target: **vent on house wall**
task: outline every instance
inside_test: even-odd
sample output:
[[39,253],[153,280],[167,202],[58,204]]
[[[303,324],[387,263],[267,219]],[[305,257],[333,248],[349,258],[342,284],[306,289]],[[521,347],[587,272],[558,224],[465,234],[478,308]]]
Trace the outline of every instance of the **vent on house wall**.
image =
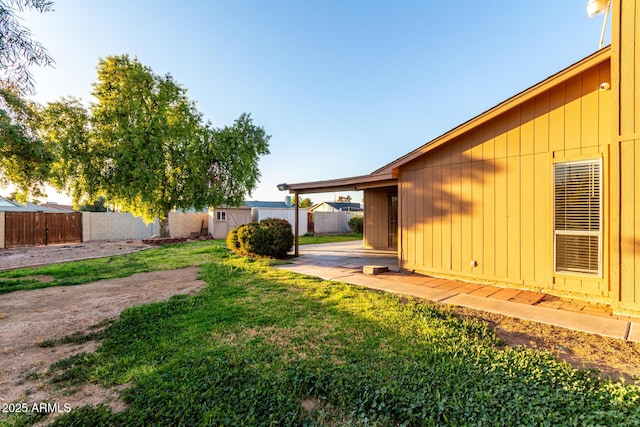
[[554,164],[554,244],[555,272],[582,273],[597,275],[601,274],[602,235],[601,230],[601,160],[596,160],[558,163]]

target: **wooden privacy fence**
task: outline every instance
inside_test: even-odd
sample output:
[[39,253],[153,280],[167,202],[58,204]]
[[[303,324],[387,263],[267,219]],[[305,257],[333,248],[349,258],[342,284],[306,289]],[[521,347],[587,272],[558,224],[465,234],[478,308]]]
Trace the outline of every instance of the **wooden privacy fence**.
[[21,212],[5,212],[5,248],[28,246],[32,246],[67,243],[77,243],[82,241],[82,214],[78,212],[72,213]]

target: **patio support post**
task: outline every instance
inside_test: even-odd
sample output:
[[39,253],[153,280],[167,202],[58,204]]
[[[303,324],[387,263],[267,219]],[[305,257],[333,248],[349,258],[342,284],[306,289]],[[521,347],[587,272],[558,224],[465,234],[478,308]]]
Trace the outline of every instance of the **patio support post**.
[[295,224],[294,228],[295,228],[294,234],[295,244],[295,251],[294,253],[295,257],[299,257],[299,195],[297,191],[294,194],[295,212]]

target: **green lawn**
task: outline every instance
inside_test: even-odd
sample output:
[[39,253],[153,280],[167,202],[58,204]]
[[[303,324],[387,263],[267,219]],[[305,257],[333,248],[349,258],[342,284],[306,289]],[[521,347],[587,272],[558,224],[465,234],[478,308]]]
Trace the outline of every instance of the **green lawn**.
[[[129,276],[137,272],[142,272],[180,268],[197,265],[201,265],[207,261],[207,255],[221,250],[225,251],[226,244],[224,240],[205,241],[182,244],[176,244],[120,256],[114,256],[91,260],[56,264],[35,268],[29,268],[0,272],[0,294],[21,290],[27,290],[53,286],[82,284],[97,280]],[[299,245],[349,241],[362,239],[362,234],[352,233],[338,235],[316,236],[300,236]],[[42,282],[37,276],[50,276],[53,280],[49,282]]]
[[[81,284],[103,279],[126,277],[138,272],[143,272],[173,269],[201,265],[209,261],[209,257],[218,253],[226,253],[226,247],[223,239],[213,241],[203,241],[184,244],[167,245],[163,247],[150,249],[125,255],[56,264],[35,268],[27,268],[0,272],[0,294],[21,290],[35,289],[44,287]],[[48,276],[54,280],[44,283],[36,276]]]
[[332,235],[310,236],[305,235],[299,237],[299,245],[330,243],[350,241],[361,240],[363,239],[363,233],[344,233],[346,234]]
[[[122,396],[128,408],[115,414],[103,406],[78,408],[54,421],[57,426],[97,425],[378,425],[382,426],[415,425],[440,426],[587,425],[628,426],[640,424],[640,388],[600,379],[594,372],[576,370],[546,354],[525,349],[504,347],[485,324],[460,320],[445,309],[409,298],[387,294],[272,269],[269,261],[237,258],[215,244],[197,243],[139,253],[135,259],[140,270],[160,264],[203,265],[201,276],[209,285],[196,296],[176,296],[168,301],[128,309],[102,333],[88,338],[103,340],[96,352],[76,356],[53,365],[47,380],[60,385],[95,383],[110,386],[129,384]],[[11,418],[8,422],[15,425],[36,421],[22,417]],[[101,271],[100,261],[91,261],[83,266]],[[70,268],[71,281],[77,271]]]

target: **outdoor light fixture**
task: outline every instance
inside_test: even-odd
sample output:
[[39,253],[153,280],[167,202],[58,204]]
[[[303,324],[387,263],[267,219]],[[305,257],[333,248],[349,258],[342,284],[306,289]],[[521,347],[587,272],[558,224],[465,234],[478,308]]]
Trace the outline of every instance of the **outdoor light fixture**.
[[603,46],[607,20],[608,20],[608,15],[610,8],[611,3],[610,0],[589,0],[586,7],[589,18],[592,18],[600,15],[605,14],[605,16],[599,46],[600,50]]
[[278,184],[277,187],[279,191],[285,191],[289,189],[289,188],[288,184],[284,183],[280,184]]
[[589,0],[586,7],[589,18],[592,18],[603,14],[607,11],[609,0]]

